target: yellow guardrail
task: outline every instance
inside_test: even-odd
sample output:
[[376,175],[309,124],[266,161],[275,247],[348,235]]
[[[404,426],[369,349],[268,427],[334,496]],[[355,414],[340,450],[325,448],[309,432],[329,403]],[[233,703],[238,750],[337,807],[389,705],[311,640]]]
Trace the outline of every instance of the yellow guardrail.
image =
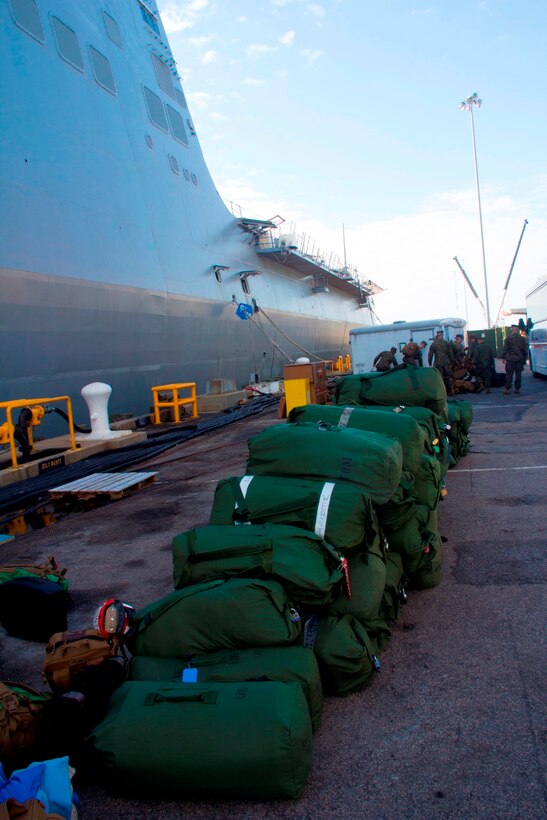
[[[196,387],[196,383],[175,383],[166,385],[154,386],[151,388],[153,396],[154,420],[155,424],[161,424],[160,413],[160,408],[174,408],[174,422],[180,422],[180,406],[192,405],[192,413],[191,418],[198,418],[197,410]],[[185,397],[180,397],[178,391],[183,389],[190,390],[190,395]],[[160,399],[160,393],[165,393],[171,391],[172,399]]]
[[20,408],[28,408],[32,415],[26,428],[30,447],[34,449],[32,428],[39,425],[45,413],[44,405],[66,400],[71,449],[76,450],[72,409],[70,397],[66,396],[56,396],[58,397],[23,399],[4,402],[0,402],[0,409],[6,409],[6,422],[0,425],[0,444],[9,444],[13,468],[19,467],[14,433],[15,429],[12,419],[12,410]]

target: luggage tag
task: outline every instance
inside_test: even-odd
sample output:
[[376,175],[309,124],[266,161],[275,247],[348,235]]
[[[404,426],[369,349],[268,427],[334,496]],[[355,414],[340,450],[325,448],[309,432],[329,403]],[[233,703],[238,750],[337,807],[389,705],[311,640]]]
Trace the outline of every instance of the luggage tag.
[[183,669],[182,673],[181,682],[184,683],[198,683],[198,669],[195,667],[190,667]]
[[350,600],[352,596],[349,575],[349,571],[347,558],[340,556],[340,563],[339,570],[343,573],[344,577],[344,585],[346,595]]

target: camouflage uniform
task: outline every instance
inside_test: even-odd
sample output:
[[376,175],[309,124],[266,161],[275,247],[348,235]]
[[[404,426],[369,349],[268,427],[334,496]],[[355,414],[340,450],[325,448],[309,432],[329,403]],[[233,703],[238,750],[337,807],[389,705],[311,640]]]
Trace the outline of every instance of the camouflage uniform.
[[452,349],[454,360],[454,365],[457,367],[462,367],[465,356],[465,349],[462,343],[458,344],[455,340],[450,342]]
[[377,371],[382,372],[386,372],[390,369],[392,365],[397,367],[397,361],[394,353],[390,351],[383,351],[377,355],[373,362],[373,367],[375,366]]
[[434,359],[434,367],[440,372],[447,391],[448,395],[454,395],[453,380],[453,370],[454,356],[451,344],[442,338],[437,337],[433,342],[429,348],[428,355],[428,362],[430,367]]
[[501,359],[505,361],[505,371],[506,375],[504,392],[509,394],[514,373],[515,385],[515,394],[520,393],[521,381],[521,376],[528,354],[528,345],[525,339],[517,332],[512,332],[505,340],[503,347]]
[[492,370],[494,367],[494,357],[491,349],[489,345],[481,341],[475,347],[473,351],[472,357],[474,368],[473,370],[477,383],[482,383],[486,388],[489,393],[492,381]]
[[403,360],[402,358],[403,364],[408,365],[418,366],[419,362],[419,358],[418,354],[419,350],[418,346],[412,339],[402,348]]

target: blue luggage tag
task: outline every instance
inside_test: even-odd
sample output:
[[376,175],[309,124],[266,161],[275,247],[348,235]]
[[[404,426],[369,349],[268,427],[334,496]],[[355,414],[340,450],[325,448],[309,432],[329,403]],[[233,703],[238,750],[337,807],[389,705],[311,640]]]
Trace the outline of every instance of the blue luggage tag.
[[184,683],[197,683],[198,677],[198,668],[185,668],[182,673],[181,681]]

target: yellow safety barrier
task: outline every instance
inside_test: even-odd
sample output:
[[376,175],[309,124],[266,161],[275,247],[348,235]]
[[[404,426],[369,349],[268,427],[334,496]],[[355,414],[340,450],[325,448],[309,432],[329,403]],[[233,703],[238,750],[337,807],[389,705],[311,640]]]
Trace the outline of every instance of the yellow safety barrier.
[[[180,422],[180,406],[192,405],[192,413],[191,418],[198,418],[197,410],[196,387],[196,383],[176,383],[166,385],[154,386],[151,388],[153,396],[154,418],[154,424],[161,424],[160,413],[160,408],[174,408],[174,419],[176,423]],[[172,396],[171,400],[160,400],[160,392],[171,392]],[[180,398],[178,391],[182,389],[190,389],[190,396]]]
[[327,369],[331,372],[347,372],[351,371],[351,357],[348,355],[343,356],[339,355],[336,361],[332,359],[327,361]]
[[76,450],[72,410],[70,396],[58,396],[56,397],[25,399],[21,399],[5,402],[0,402],[0,408],[6,409],[6,422],[0,425],[0,444],[9,444],[13,468],[18,467],[18,462],[12,415],[12,410],[27,407],[31,410],[32,417],[27,428],[29,445],[33,449],[33,439],[32,426],[38,426],[45,413],[43,405],[66,400],[71,450]]

